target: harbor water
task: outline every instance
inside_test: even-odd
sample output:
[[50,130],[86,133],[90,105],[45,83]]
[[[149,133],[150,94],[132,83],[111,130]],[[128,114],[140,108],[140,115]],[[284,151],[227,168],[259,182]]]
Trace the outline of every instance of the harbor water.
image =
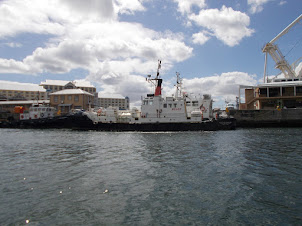
[[238,129],[233,131],[156,133],[110,132],[60,130],[0,129],[0,225],[86,225],[302,225],[302,144],[301,140],[302,128],[265,128],[261,129]]

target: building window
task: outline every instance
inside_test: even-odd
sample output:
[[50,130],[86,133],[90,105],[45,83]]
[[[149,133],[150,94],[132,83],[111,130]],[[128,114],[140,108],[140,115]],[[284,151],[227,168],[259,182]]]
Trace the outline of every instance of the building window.
[[302,94],[302,87],[301,86],[297,86],[299,87],[296,87],[296,93],[300,95]]
[[79,101],[79,95],[75,95],[74,97],[74,101],[77,102]]
[[70,95],[68,95],[68,100],[71,101],[72,100],[72,96]]
[[61,101],[64,101],[65,100],[65,96],[63,95],[60,97]]
[[58,96],[54,96],[54,102],[57,103],[58,101]]

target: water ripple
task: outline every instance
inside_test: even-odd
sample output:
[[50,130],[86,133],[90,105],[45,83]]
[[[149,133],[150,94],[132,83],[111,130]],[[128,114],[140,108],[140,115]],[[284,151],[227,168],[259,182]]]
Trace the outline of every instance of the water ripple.
[[0,134],[0,219],[1,225],[23,225],[28,218],[33,225],[74,225],[239,225],[297,225],[302,224],[302,196],[301,192],[302,182],[302,146],[299,142],[302,129],[244,129],[232,131],[201,132],[138,133],[132,132],[126,133],[59,130],[33,130],[1,129]]

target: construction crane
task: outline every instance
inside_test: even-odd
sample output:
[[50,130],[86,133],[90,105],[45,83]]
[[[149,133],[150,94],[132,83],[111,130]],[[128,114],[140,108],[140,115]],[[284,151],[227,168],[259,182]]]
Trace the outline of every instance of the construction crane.
[[274,38],[268,43],[263,47],[262,52],[265,53],[265,57],[264,76],[264,83],[265,83],[267,63],[267,53],[269,53],[272,58],[275,62],[276,63],[275,68],[279,69],[284,74],[285,78],[297,78],[300,76],[295,73],[295,71],[292,66],[289,65],[284,56],[276,44],[274,44],[277,40],[285,34],[296,24],[302,19],[302,14],[297,18],[290,24],[281,32]]

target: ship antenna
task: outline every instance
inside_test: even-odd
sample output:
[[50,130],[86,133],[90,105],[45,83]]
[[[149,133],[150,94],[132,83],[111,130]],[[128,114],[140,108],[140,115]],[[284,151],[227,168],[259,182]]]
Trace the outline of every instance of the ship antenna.
[[180,77],[180,73],[178,72],[176,72],[177,80],[175,87],[176,85],[176,91],[175,95],[176,99],[180,96],[182,95],[182,79]]
[[159,70],[161,67],[161,60],[158,60],[158,64],[157,75],[155,79],[156,81],[156,86],[154,96],[160,96],[161,94],[161,89],[162,79],[159,78]]
[[161,69],[161,60],[158,60],[158,64],[157,73],[156,79],[160,78],[159,77],[159,69]]

